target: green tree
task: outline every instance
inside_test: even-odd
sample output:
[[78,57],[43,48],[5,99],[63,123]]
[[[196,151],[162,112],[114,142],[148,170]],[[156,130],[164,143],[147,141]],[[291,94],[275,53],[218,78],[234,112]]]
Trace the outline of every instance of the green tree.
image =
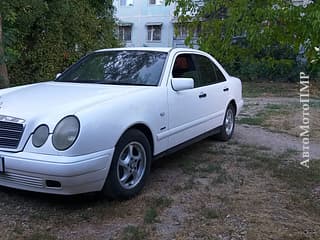
[[[319,1],[305,6],[293,6],[291,1],[281,0],[272,0],[268,1],[260,0],[205,0],[202,5],[197,4],[200,1],[184,0],[166,0],[167,4],[175,2],[177,6],[175,13],[179,22],[189,22],[190,34],[197,28],[201,27],[198,43],[201,49],[212,54],[224,64],[231,72],[235,72],[247,78],[288,78],[296,79],[297,73],[299,69],[299,65],[296,60],[302,45],[304,49],[309,63],[315,54],[314,47],[320,43],[319,25],[320,23],[320,11]],[[188,45],[191,42],[190,37],[185,40]]]
[[115,25],[113,17],[113,12],[112,1],[92,0],[52,0],[48,1],[40,0],[2,0],[0,3],[0,12],[4,17],[4,51],[7,62],[9,77],[12,85],[21,84],[46,80],[54,78],[55,74],[62,71],[67,67],[89,51],[99,48],[105,48],[119,46],[114,33]]
[[9,81],[8,76],[7,69],[4,57],[3,41],[2,27],[2,17],[0,13],[0,88],[8,87],[9,85]]

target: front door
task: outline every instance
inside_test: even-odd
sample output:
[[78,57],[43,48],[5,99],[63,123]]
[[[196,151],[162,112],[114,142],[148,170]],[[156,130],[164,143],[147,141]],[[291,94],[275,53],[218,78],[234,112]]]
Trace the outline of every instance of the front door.
[[177,78],[181,77],[194,79],[194,88],[180,91],[176,91],[170,86],[168,86],[168,98],[169,120],[169,145],[172,147],[184,142],[215,128],[222,125],[226,106],[227,94],[225,90],[225,81],[221,80],[217,80],[217,76],[214,64],[210,59],[205,56],[196,54],[188,54],[184,53],[176,56],[172,73],[172,77]]

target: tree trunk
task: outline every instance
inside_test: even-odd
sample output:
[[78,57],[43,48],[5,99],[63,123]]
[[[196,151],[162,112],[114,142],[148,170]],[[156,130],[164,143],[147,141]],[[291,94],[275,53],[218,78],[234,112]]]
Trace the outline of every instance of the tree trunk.
[[9,82],[7,69],[4,57],[4,49],[3,42],[2,25],[2,17],[0,13],[0,88],[4,88],[9,87]]

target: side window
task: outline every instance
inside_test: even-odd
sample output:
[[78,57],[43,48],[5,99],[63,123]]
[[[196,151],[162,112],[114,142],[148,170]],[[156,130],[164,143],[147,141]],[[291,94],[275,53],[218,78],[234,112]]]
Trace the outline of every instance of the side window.
[[199,86],[205,86],[225,81],[225,79],[222,73],[218,68],[211,60],[204,56],[200,55],[193,55],[193,57],[197,70],[199,73],[200,77],[200,81]]
[[172,72],[172,76],[175,78],[192,78],[194,79],[195,87],[197,87],[197,82],[199,82],[199,75],[197,71],[196,70],[195,65],[193,61],[192,56],[189,54],[181,54],[177,56],[175,60]]
[[226,81],[226,78],[225,77],[219,68],[213,63],[213,65],[215,69],[216,74],[218,82],[222,82]]

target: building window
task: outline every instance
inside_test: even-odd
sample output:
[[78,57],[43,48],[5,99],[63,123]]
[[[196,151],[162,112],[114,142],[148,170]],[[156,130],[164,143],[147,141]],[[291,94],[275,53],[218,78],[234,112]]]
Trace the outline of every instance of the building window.
[[127,42],[131,41],[132,30],[132,26],[131,25],[127,25],[125,26],[119,26],[119,39],[123,41]]
[[149,0],[149,4],[152,5],[162,5],[163,4],[163,0]]
[[148,37],[148,41],[161,41],[161,24],[156,24],[158,25],[147,25]]
[[177,39],[183,39],[183,40],[187,38],[188,34],[188,28],[187,24],[176,24],[175,27],[175,34],[174,38]]
[[190,27],[189,23],[185,23],[183,24],[175,24],[175,30],[174,39],[178,40],[185,39],[193,33],[192,39],[197,39],[199,36],[201,30],[201,26],[199,25],[195,27],[190,28]]
[[120,0],[120,6],[133,6],[133,0]]

